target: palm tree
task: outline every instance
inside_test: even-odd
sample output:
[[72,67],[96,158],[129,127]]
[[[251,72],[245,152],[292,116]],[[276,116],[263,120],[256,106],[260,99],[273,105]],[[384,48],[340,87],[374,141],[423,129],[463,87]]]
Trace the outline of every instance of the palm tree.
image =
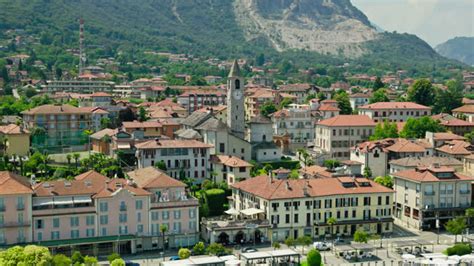
[[160,232],[162,233],[163,245],[163,253],[165,250],[165,234],[168,230],[168,229],[167,225],[163,224],[161,224],[160,227]]
[[338,223],[337,222],[336,218],[332,217],[330,217],[329,219],[328,217],[327,223],[330,227],[330,233],[332,238],[334,238],[334,234],[333,230],[334,224]]
[[73,157],[75,161],[75,167],[77,170],[78,166],[78,162],[80,157],[80,154],[79,153],[75,153],[74,152]]
[[70,167],[71,162],[72,158],[72,155],[71,154],[67,154],[66,156],[68,167],[69,169]]

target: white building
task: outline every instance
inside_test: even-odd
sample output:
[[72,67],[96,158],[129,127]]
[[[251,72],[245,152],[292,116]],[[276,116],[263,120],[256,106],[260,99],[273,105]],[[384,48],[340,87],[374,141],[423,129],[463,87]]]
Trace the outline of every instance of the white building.
[[316,125],[315,133],[316,137],[315,139],[314,148],[317,153],[322,154],[327,159],[331,158],[339,160],[348,160],[350,157],[350,147],[362,142],[367,141],[374,131],[376,125],[367,115],[341,115],[320,121]]
[[382,122],[386,120],[390,122],[404,122],[408,120],[408,118],[416,118],[431,115],[431,108],[429,107],[418,104],[411,102],[379,102],[371,104],[362,106],[359,107],[359,114],[368,116],[376,122]]
[[297,148],[305,147],[308,142],[312,142],[314,140],[315,134],[314,128],[315,124],[315,120],[310,109],[308,105],[290,105],[290,108],[286,108],[278,111],[272,115],[273,129],[274,135],[288,135],[290,139],[290,146],[289,148],[293,150]]
[[355,110],[359,108],[361,106],[369,104],[369,103],[371,96],[370,94],[360,93],[354,93],[356,94],[351,94],[349,97],[350,104],[352,109]]
[[138,162],[138,168],[144,168],[149,166],[153,166],[162,160],[166,165],[166,172],[171,176],[175,178],[183,178],[188,177],[198,179],[209,178],[208,174],[211,145],[195,140],[161,140],[157,139],[136,144],[136,155]]

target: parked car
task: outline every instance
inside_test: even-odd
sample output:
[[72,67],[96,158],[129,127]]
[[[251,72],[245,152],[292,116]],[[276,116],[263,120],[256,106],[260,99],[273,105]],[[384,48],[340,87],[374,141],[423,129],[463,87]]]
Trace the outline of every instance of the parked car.
[[127,261],[125,261],[125,266],[140,266],[140,264],[135,262]]
[[338,237],[334,240],[334,244],[336,245],[339,244],[344,244],[345,242],[345,240],[339,237]]
[[170,259],[170,261],[175,261],[180,260],[180,257],[178,256],[171,256]]
[[257,252],[257,249],[250,247],[246,247],[242,249],[242,253],[250,253]]
[[331,249],[332,248],[332,244],[327,242],[314,242],[313,245],[314,248],[320,251],[327,251]]

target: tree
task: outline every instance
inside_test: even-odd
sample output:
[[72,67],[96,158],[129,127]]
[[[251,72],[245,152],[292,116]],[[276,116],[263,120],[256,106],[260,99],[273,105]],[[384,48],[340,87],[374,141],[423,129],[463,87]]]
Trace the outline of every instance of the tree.
[[147,112],[146,111],[144,107],[142,106],[139,107],[138,120],[141,122],[148,120]]
[[163,247],[163,252],[165,249],[165,235],[168,230],[168,229],[167,225],[163,224],[161,224],[160,227],[160,231],[162,235]]
[[96,257],[89,256],[85,256],[84,259],[84,265],[87,266],[96,266],[98,265],[98,261]]
[[189,249],[185,248],[180,248],[178,252],[178,257],[179,255],[180,259],[186,259],[190,257],[191,255],[191,251]]
[[25,90],[25,95],[27,98],[31,98],[36,95],[37,95],[37,90],[34,88],[30,87]]
[[284,242],[286,246],[287,245],[289,247],[293,246],[294,248],[296,244],[296,243],[295,239],[293,237],[290,237],[286,238]]
[[269,101],[267,102],[266,102],[260,107],[260,111],[262,115],[267,117],[271,115],[272,114],[277,111],[277,109],[274,103]]
[[416,80],[412,86],[408,91],[408,100],[422,105],[429,106],[433,105],[435,97],[435,95],[433,87],[431,83],[428,79],[418,79],[420,80]]
[[319,251],[315,249],[311,249],[308,253],[307,258],[307,265],[310,266],[320,266],[322,261],[321,255]]
[[215,255],[219,255],[225,253],[225,248],[222,244],[218,243],[211,243],[206,249],[207,254],[217,256]]
[[77,170],[78,166],[78,163],[80,158],[80,154],[78,153],[73,153],[73,155],[72,155],[74,159],[75,163],[75,167]]
[[107,258],[107,260],[110,262],[108,263],[112,263],[114,260],[119,259],[121,258],[120,254],[116,253],[114,253],[110,254]]
[[328,218],[327,223],[330,227],[330,231],[331,237],[334,237],[334,226],[337,222],[337,219],[333,217],[329,217],[331,218]]
[[349,97],[349,96],[346,91],[340,90],[339,90],[334,97],[334,100],[336,100],[338,104],[338,108],[341,110],[340,113],[341,114],[352,114],[352,108],[350,104]]
[[0,252],[0,265],[6,265],[10,266],[17,265],[37,265],[44,266],[51,265],[53,258],[49,252],[48,248],[34,245],[28,245],[24,247],[16,246],[7,249]]
[[261,66],[264,65],[265,61],[265,55],[262,53],[260,53],[256,58],[256,64],[257,66]]
[[474,208],[469,208],[465,210],[465,216],[467,217],[468,221],[468,227],[471,228],[472,226],[472,218],[474,218]]
[[84,259],[80,251],[74,251],[71,257],[71,260],[73,264],[80,263],[78,264],[82,264],[84,261]]
[[120,258],[118,258],[111,262],[110,266],[125,266],[126,264],[124,260]]
[[375,92],[384,87],[385,85],[382,81],[380,77],[377,76],[373,85],[373,87],[372,87],[374,92]]
[[353,240],[356,242],[361,243],[367,243],[369,238],[369,237],[368,233],[361,229],[358,229],[354,234]]
[[329,169],[334,169],[340,166],[340,162],[338,160],[332,159],[328,159],[323,162],[324,167],[328,168]]
[[106,117],[102,117],[104,118],[101,118],[100,123],[100,127],[101,129],[110,128],[112,125],[110,118]]
[[416,118],[408,118],[408,119],[401,132],[400,131],[400,136],[404,138],[424,138],[427,131],[432,132],[444,132],[446,131],[445,127],[440,124],[439,121],[433,119],[433,118],[426,116],[420,118],[414,119]]
[[320,92],[317,94],[317,98],[321,101],[326,100],[327,99],[326,95],[322,92]]
[[381,185],[389,188],[393,188],[393,178],[391,176],[387,175],[385,176],[379,176],[374,179],[374,183],[375,182]]
[[203,242],[199,242],[194,245],[193,250],[194,255],[201,255],[205,254],[205,246]]
[[69,168],[71,163],[72,157],[72,155],[71,154],[67,154],[66,157],[68,166]]
[[312,238],[309,236],[302,236],[300,237],[296,240],[298,244],[302,246],[302,254],[304,254],[304,248],[312,243]]
[[473,143],[474,143],[474,131],[469,132],[471,133],[466,133],[464,136],[468,142]]
[[272,245],[272,246],[274,249],[275,250],[282,248],[281,247],[280,242],[274,242]]
[[168,170],[167,169],[166,163],[162,160],[158,162],[156,162],[154,166],[159,169],[164,171]]
[[378,123],[375,128],[374,133],[371,137],[370,135],[370,140],[379,140],[387,138],[397,138],[398,136],[398,128],[396,123],[395,122],[391,123],[387,120],[386,120],[382,123]]
[[436,113],[450,113],[454,109],[462,106],[462,102],[464,86],[461,80],[450,80],[446,83],[447,89],[445,90],[441,89],[437,89],[436,92],[435,101],[433,111]]
[[292,99],[288,98],[284,98],[280,103],[279,105],[279,109],[283,109],[288,107],[291,103],[293,103]]
[[457,235],[461,234],[466,228],[466,221],[463,217],[460,217],[449,220],[445,225],[445,227],[448,232],[455,235],[455,242],[457,242]]
[[54,265],[57,266],[70,266],[72,264],[72,260],[70,258],[63,254],[58,254],[54,256],[52,260]]
[[380,89],[376,91],[375,91],[372,96],[369,100],[369,102],[370,104],[380,102],[388,102],[390,101],[387,95],[386,94],[386,90],[384,89]]
[[367,178],[371,178],[372,176],[372,172],[370,167],[367,166],[364,168],[363,175],[366,179]]

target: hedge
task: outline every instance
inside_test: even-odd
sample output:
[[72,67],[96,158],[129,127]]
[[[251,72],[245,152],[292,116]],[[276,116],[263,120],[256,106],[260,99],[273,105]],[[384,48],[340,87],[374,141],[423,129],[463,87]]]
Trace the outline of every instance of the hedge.
[[466,244],[458,243],[460,244],[455,244],[455,245],[446,249],[444,253],[449,256],[456,255],[463,256],[461,255],[471,254],[472,250],[471,244]]
[[211,189],[204,191],[204,195],[205,201],[208,206],[209,210],[209,216],[215,216],[222,215],[225,210],[225,206],[223,205],[227,204],[227,199],[225,191],[223,189],[219,189],[215,188],[217,189]]

